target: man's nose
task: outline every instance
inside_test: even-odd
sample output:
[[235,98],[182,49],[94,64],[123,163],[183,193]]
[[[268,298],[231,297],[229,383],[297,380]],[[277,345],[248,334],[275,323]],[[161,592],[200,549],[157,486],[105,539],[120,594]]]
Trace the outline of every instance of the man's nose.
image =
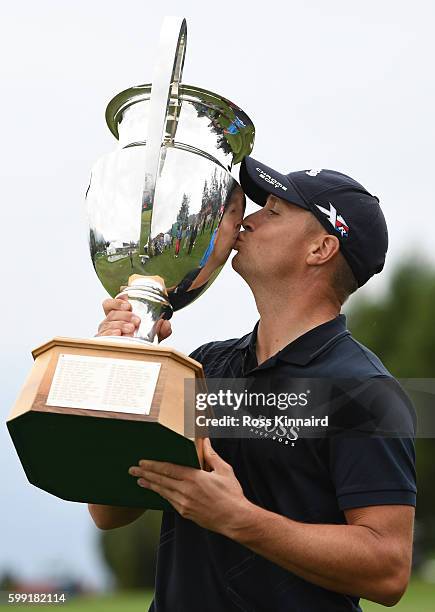
[[247,231],[253,231],[254,229],[254,221],[253,216],[254,218],[255,214],[254,212],[243,219],[241,224],[243,228]]

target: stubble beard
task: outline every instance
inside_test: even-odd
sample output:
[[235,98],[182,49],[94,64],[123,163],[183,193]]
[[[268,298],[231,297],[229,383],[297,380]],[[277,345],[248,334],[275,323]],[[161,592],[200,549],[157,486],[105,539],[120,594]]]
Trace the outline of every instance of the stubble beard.
[[239,252],[231,259],[231,264],[233,269],[247,284],[252,290],[253,284],[258,276],[253,269],[249,269],[249,264],[248,266],[244,265],[240,257]]

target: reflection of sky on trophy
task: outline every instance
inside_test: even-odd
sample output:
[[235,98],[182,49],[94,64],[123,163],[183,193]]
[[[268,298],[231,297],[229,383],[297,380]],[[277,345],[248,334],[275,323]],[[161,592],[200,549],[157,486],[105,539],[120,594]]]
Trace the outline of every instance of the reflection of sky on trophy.
[[96,228],[99,236],[103,236],[106,241],[118,240],[122,242],[136,241],[139,239],[142,196],[144,180],[145,152],[145,146],[138,146],[125,149],[119,149],[100,158],[92,169],[91,183],[87,197],[87,207],[91,227]]
[[[152,217],[152,236],[154,237],[161,232],[168,232],[176,221],[184,193],[189,197],[189,214],[198,213],[201,207],[203,191],[205,180],[210,184],[213,173],[218,166],[197,154],[178,149],[168,148],[162,174],[158,179]],[[226,174],[222,169],[222,174]]]
[[197,112],[193,104],[183,101],[182,108],[174,141],[193,146],[211,155],[226,167],[231,161],[230,156],[224,154],[222,150],[218,148],[216,142],[217,136],[211,132],[211,120],[208,116],[199,117]]
[[[115,151],[104,156],[97,161],[92,170],[92,178],[87,197],[87,207],[90,224],[98,237],[104,237],[104,241],[117,243],[137,241],[140,233],[140,215],[145,172],[145,146],[136,146],[123,149],[122,146],[145,140],[149,106],[148,101],[128,107],[123,114],[123,119],[118,128],[120,137],[119,145]],[[215,166],[220,172],[220,168],[198,154],[168,147],[161,175],[158,177],[152,216],[152,236],[170,231],[172,226],[176,221],[184,193],[189,197],[189,214],[199,213],[205,181],[210,185]],[[175,141],[192,146],[213,156],[225,165],[230,163],[230,157],[217,147],[219,135],[213,131],[210,116],[199,117],[196,108],[188,101],[183,102],[176,133]]]
[[[115,151],[100,158],[93,167],[90,187],[87,197],[87,208],[91,227],[95,230],[98,237],[104,237],[104,241],[120,243],[139,240],[140,230],[140,215],[145,172],[145,147],[140,146],[121,148],[129,144],[146,140],[146,128],[148,120],[149,102],[145,101],[127,108],[123,114],[123,119],[119,126],[119,146]],[[153,237],[162,232],[169,232],[176,221],[184,193],[189,197],[189,214],[199,213],[205,180],[210,184],[214,168],[213,163],[197,154],[168,147],[162,172],[158,179],[153,207],[151,232]],[[174,141],[192,146],[213,156],[226,166],[231,161],[217,145],[219,137],[214,130],[209,116],[198,117],[197,109],[189,101],[184,101],[182,107]]]
[[118,127],[119,133],[119,142],[120,146],[124,146],[133,142],[144,141],[146,140],[149,110],[149,103],[146,101],[132,105],[122,113],[122,120]]

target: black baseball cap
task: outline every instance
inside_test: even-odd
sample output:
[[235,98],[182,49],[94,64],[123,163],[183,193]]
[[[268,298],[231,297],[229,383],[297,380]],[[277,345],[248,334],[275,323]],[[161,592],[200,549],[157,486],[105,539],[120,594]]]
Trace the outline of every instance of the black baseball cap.
[[243,159],[240,170],[240,183],[245,194],[253,201],[261,206],[265,205],[269,195],[273,194],[282,199],[312,212],[329,234],[334,235],[339,239],[341,251],[353,272],[359,287],[365,284],[369,278],[383,269],[388,245],[388,234],[386,222],[377,197],[372,195],[360,184],[349,176],[336,171],[325,169],[303,170],[282,174],[248,156]]

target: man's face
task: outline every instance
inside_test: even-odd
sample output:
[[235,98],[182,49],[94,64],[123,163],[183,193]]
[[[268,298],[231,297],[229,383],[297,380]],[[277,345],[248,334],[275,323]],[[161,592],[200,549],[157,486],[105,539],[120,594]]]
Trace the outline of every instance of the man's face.
[[236,187],[232,193],[231,198],[226,207],[219,225],[216,241],[219,239],[228,243],[232,248],[238,236],[245,211],[245,197],[241,187]]
[[243,230],[241,231],[234,247],[238,252],[232,260],[232,266],[245,280],[251,287],[253,282],[261,282],[262,279],[283,281],[292,277],[298,272],[302,272],[304,268],[306,255],[317,225],[313,223],[313,215],[308,211],[287,202],[271,194],[267,200],[266,205],[244,219],[242,223]]

